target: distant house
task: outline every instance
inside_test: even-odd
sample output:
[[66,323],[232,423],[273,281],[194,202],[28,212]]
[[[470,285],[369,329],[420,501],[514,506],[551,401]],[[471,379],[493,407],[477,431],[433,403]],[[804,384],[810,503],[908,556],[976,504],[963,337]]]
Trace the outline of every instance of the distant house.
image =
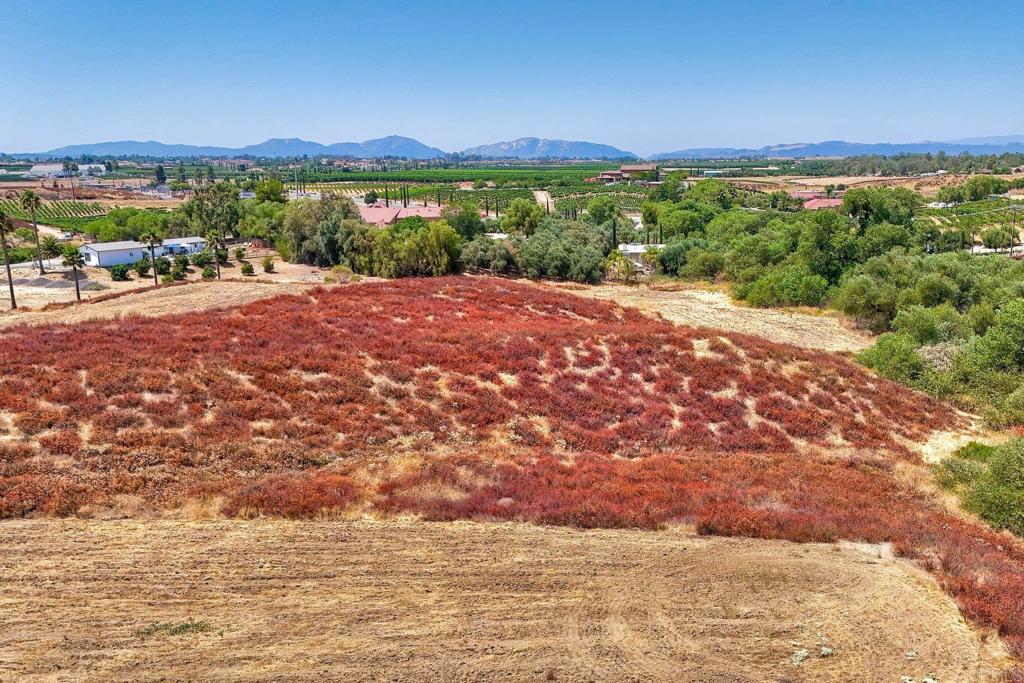
[[843,199],[837,198],[816,198],[808,200],[804,203],[803,208],[809,210],[832,209],[841,207],[843,203]]
[[665,244],[653,244],[629,243],[627,244],[620,244],[618,247],[618,252],[639,266],[645,266],[644,255],[648,250],[655,249],[660,249],[664,248]]
[[646,174],[655,174],[658,168],[656,164],[634,164],[630,165],[623,165],[617,170],[610,170],[602,172],[599,176],[587,180],[593,182],[601,182],[609,184],[637,179],[640,176]]
[[632,165],[624,165],[620,166],[620,171],[626,179],[634,178],[639,175],[656,172],[658,168],[656,164],[636,164]]
[[[139,242],[131,241],[97,243],[82,245],[79,249],[87,266],[98,267],[108,267],[123,264],[132,264],[142,259],[143,256],[148,254],[148,248]],[[158,255],[163,249],[157,249]]]
[[189,237],[171,238],[163,240],[162,247],[163,254],[170,255],[184,254],[189,255],[203,251],[206,247],[206,239],[196,236]]
[[369,206],[361,204],[357,205],[362,221],[380,228],[393,224],[400,220],[416,216],[428,221],[441,220],[443,207],[435,206],[411,206],[407,207],[395,206],[384,206],[379,203]]

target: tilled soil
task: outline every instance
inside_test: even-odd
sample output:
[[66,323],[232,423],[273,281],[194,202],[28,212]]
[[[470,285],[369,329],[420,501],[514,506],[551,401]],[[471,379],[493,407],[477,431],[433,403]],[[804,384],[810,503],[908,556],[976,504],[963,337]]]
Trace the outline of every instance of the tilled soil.
[[[951,600],[923,573],[877,549],[693,536],[685,531],[580,531],[509,524],[320,520],[315,521],[39,520],[0,522],[0,681],[696,681],[899,681],[902,676],[950,681],[990,680],[1005,661],[997,638],[981,636],[963,622]],[[174,634],[155,625],[177,626],[190,620],[202,623],[197,632]]]

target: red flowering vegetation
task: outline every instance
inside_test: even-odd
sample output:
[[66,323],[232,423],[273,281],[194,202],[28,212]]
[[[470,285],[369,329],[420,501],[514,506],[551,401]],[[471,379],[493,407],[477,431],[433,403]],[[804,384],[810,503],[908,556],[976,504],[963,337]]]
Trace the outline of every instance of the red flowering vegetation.
[[636,458],[683,451],[786,452],[805,445],[878,447],[899,451],[901,439],[921,439],[934,429],[955,427],[960,418],[939,403],[873,377],[837,357],[775,344],[756,338],[674,326],[613,305],[503,280],[443,278],[390,282],[259,300],[236,310],[8,330],[0,352],[0,407],[19,440],[66,430],[80,434],[81,444],[39,441],[38,448],[89,463],[89,472],[115,470],[94,464],[113,457],[144,477],[151,468],[169,493],[180,492],[207,475],[195,467],[171,469],[166,460],[182,461],[168,444],[187,436],[189,462],[208,463],[217,449],[242,447],[263,453],[263,473],[281,469],[271,455],[289,448],[308,448],[318,460],[384,456],[434,443],[437,447],[545,447],[563,455],[583,451]]
[[43,449],[55,455],[72,455],[76,453],[80,450],[82,444],[77,431],[71,430],[60,430],[60,431],[38,437],[39,446]]
[[229,517],[256,516],[266,514],[291,518],[308,518],[331,511],[342,511],[359,499],[360,489],[350,477],[334,473],[320,472],[313,474],[306,473],[271,475],[250,483],[240,485],[228,491],[222,510]]

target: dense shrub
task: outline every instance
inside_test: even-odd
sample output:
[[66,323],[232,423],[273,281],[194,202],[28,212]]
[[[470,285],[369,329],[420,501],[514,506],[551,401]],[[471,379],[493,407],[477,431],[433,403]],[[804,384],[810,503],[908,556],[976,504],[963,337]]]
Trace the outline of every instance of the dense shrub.
[[247,276],[251,276],[255,274],[255,269],[251,263],[246,262],[241,264],[240,270],[241,274]]
[[529,237],[519,239],[516,244],[517,259],[522,270],[530,277],[544,277],[556,279],[568,279],[580,282],[597,282],[601,279],[606,251],[608,247],[608,238],[598,227],[582,223],[546,218]]
[[117,281],[125,281],[129,280],[129,266],[124,264],[118,264],[110,267],[110,272],[112,280]]
[[486,270],[500,274],[508,273],[518,269],[518,265],[506,241],[495,240],[485,236],[479,236],[463,246],[461,252],[461,261],[464,267],[474,270]]

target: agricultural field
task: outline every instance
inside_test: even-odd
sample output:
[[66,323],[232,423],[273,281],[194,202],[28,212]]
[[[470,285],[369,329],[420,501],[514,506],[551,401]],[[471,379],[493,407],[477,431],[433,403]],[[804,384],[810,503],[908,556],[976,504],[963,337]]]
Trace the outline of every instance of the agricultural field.
[[[59,226],[62,220],[69,220],[101,217],[108,212],[99,202],[89,201],[59,200],[61,201],[44,202],[37,215],[37,220],[41,223]],[[30,214],[23,210],[16,199],[0,199],[0,210],[10,216],[26,220],[31,220]]]
[[361,182],[372,182],[395,181],[432,184],[443,184],[480,181],[500,183],[512,183],[527,187],[546,186],[553,183],[566,182],[581,182],[586,178],[595,176],[608,169],[618,168],[618,164],[604,163],[583,163],[579,164],[504,166],[465,166],[454,168],[410,169],[406,170],[329,172],[306,169],[302,174],[310,183],[346,181]]
[[[305,191],[323,193],[333,193],[358,200],[371,191],[375,191],[383,202],[386,188],[392,203],[399,201],[400,194],[404,188],[413,203],[419,204],[425,201],[432,205],[456,203],[467,203],[493,211],[496,201],[499,207],[507,206],[513,199],[520,198],[532,199],[533,194],[529,189],[509,188],[463,189],[455,185],[390,183],[386,186],[382,183],[303,183],[301,186]],[[293,183],[287,183],[286,189],[293,190],[300,186]]]

